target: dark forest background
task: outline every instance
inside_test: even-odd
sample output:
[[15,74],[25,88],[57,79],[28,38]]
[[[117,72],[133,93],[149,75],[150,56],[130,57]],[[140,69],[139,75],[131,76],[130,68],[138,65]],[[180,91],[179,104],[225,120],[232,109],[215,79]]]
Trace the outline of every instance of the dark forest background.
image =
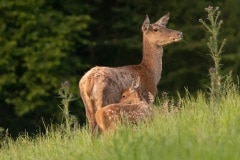
[[61,100],[58,96],[58,91],[65,79],[70,82],[70,88],[77,99],[71,102],[70,109],[70,114],[75,115],[81,125],[86,124],[85,111],[78,91],[78,82],[82,75],[92,67],[97,65],[112,66],[119,66],[139,63],[142,55],[142,37],[141,26],[147,13],[152,23],[168,12],[172,13],[171,18],[167,27],[184,32],[184,41],[165,46],[164,50],[162,79],[159,84],[159,96],[163,91],[174,97],[178,91],[183,94],[186,87],[193,94],[200,89],[204,90],[209,82],[208,70],[213,64],[206,45],[209,36],[198,19],[207,17],[204,9],[210,5],[215,7],[219,6],[222,12],[221,18],[225,21],[222,26],[220,38],[226,38],[227,42],[222,57],[222,67],[223,75],[231,71],[235,78],[240,72],[240,24],[239,20],[240,12],[238,0],[203,0],[199,1],[187,0],[161,0],[157,1],[151,0],[92,0],[86,1],[78,0],[0,0],[0,7],[0,127],[7,129],[13,136],[25,131],[34,133],[44,126],[42,124],[56,124],[62,122],[62,115],[59,106]]

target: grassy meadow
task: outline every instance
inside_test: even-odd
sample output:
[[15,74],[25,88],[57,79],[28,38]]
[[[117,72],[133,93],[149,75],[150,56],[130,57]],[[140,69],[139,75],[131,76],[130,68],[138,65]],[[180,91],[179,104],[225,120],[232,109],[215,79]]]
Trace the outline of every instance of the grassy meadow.
[[[173,159],[192,159],[196,160],[209,159],[229,159],[240,159],[240,154],[239,150],[240,142],[240,94],[233,89],[227,92],[217,104],[217,112],[213,111],[205,94],[200,92],[195,98],[189,95],[183,98],[180,98],[178,103],[173,106],[173,104],[164,102],[164,106],[160,107],[154,105],[154,110],[155,114],[153,119],[143,123],[133,128],[126,126],[122,126],[116,132],[92,137],[87,128],[75,129],[70,132],[65,132],[62,128],[54,129],[49,128],[47,134],[43,135],[39,134],[32,138],[25,135],[19,136],[15,141],[8,137],[1,139],[0,158],[2,160],[14,159],[19,160],[39,160],[46,159],[57,160],[61,159],[78,160],[90,159],[103,160],[116,160],[129,159],[144,160],[148,159],[155,160],[164,159],[168,160]],[[179,111],[175,108],[171,110],[172,107],[180,107]]]
[[223,41],[222,45],[218,46],[217,34],[221,24],[218,22],[219,13],[217,8],[207,8],[208,18],[213,24],[209,26],[205,21],[200,21],[207,29],[210,34],[213,33],[208,44],[215,66],[211,69],[210,76],[211,83],[207,92],[200,91],[194,96],[186,90],[186,95],[179,95],[177,100],[174,101],[165,94],[161,97],[157,99],[157,105],[153,106],[154,114],[153,118],[141,123],[137,126],[122,126],[115,132],[110,132],[104,135],[100,135],[92,136],[87,126],[77,127],[71,127],[72,119],[68,112],[69,101],[71,101],[71,95],[65,92],[69,90],[64,88],[60,92],[63,99],[63,112],[65,123],[58,127],[46,127],[47,132],[43,134],[40,133],[34,137],[31,137],[26,134],[19,136],[16,140],[9,137],[4,130],[0,130],[0,160],[77,160],[165,160],[182,160],[214,160],[238,160],[240,156],[239,148],[240,144],[240,95],[239,84],[234,84],[231,80],[232,76],[220,76],[220,54],[225,42]]

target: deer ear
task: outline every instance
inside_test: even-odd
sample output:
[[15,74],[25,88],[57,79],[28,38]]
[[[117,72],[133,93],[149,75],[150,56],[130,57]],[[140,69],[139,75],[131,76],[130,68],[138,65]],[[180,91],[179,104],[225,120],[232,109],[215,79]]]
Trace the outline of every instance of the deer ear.
[[149,17],[148,19],[148,15],[146,15],[146,17],[143,23],[142,27],[142,31],[146,31],[149,30],[150,22]]
[[166,26],[170,17],[170,13],[168,12],[167,14],[162,17],[156,22],[154,23],[162,26],[163,26],[167,27]]

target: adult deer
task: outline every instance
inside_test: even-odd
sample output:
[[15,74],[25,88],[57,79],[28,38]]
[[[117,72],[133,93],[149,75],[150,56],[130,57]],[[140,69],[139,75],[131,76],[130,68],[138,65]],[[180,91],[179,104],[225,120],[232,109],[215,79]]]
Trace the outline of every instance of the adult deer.
[[149,103],[148,96],[149,92],[155,97],[157,90],[157,85],[161,77],[162,67],[163,46],[171,43],[176,42],[182,39],[182,32],[177,31],[166,28],[170,15],[169,13],[162,17],[156,22],[151,24],[149,19],[147,15],[142,27],[143,37],[143,57],[141,63],[136,65],[131,65],[119,67],[101,67],[97,66],[88,71],[81,79],[79,83],[80,93],[85,106],[87,119],[88,119],[91,131],[93,133],[96,127],[96,121],[94,115],[96,111],[107,105],[119,102],[121,95],[122,90],[126,89],[134,80],[138,76],[142,79],[139,88],[139,92],[142,97]]
[[[139,76],[135,83],[134,81],[132,85],[132,86],[124,90],[121,97],[120,102],[120,103],[111,104],[104,107],[98,110],[95,114],[96,121],[102,132],[105,132],[109,130],[115,130],[120,122],[124,123],[128,122],[131,124],[136,124],[140,121],[145,119],[151,115],[152,111],[152,109],[150,105],[139,95],[138,90],[140,83],[140,79]],[[149,101],[150,99],[152,104],[154,100],[154,98],[149,92]]]

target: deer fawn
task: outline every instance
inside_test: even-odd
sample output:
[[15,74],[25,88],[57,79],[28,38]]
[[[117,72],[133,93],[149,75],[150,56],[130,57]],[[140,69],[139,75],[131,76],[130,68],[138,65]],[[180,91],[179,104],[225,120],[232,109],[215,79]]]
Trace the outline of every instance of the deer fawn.
[[[136,103],[140,103],[138,102],[143,101],[147,103],[145,99],[138,93],[138,89],[140,85],[140,77],[138,76],[136,80],[137,81],[133,81],[131,87],[129,87],[126,89],[122,91],[121,100],[120,98],[120,103],[131,104]],[[149,91],[148,98],[149,103],[153,103],[154,101],[154,97]]]
[[[111,104],[104,107],[98,110],[95,114],[96,121],[102,132],[105,132],[109,130],[113,130],[116,129],[120,121],[125,122],[124,120],[132,124],[136,124],[141,120],[143,120],[151,115],[152,108],[151,107],[138,93],[137,89],[138,89],[140,81],[139,76],[136,82],[132,84],[132,86],[128,88],[123,91],[122,96],[120,100],[120,103]],[[154,96],[148,98],[153,102],[154,100]]]
[[138,90],[140,94],[149,104],[151,100],[147,99],[150,92],[155,98],[157,91],[157,85],[161,78],[162,66],[163,46],[164,46],[173,42],[176,42],[182,39],[182,32],[177,31],[166,28],[170,15],[169,13],[162,17],[156,22],[151,24],[147,15],[142,27],[143,37],[143,57],[141,63],[137,65],[131,65],[119,67],[101,67],[97,66],[89,70],[81,79],[79,83],[80,94],[86,109],[86,114],[92,134],[97,126],[96,124],[95,115],[96,111],[109,104],[118,103],[121,97],[121,92],[131,84],[138,75],[142,79]]

